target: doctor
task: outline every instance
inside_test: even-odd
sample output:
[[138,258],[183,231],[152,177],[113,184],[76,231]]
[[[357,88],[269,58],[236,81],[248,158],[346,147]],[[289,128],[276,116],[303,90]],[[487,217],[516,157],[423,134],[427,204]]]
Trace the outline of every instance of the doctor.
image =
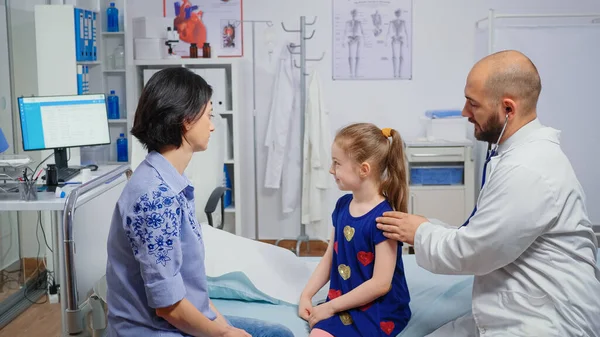
[[466,101],[463,114],[474,125],[476,138],[494,145],[484,168],[484,184],[473,215],[459,228],[435,224],[422,217],[398,212],[389,212],[377,221],[388,237],[414,245],[417,264],[433,273],[474,275],[472,314],[445,325],[429,336],[600,336],[600,271],[596,266],[598,246],[586,212],[584,193],[567,158],[560,148],[559,131],[542,125],[536,116],[536,106],[541,89],[540,77],[533,63],[524,55],[515,51],[503,51],[486,57],[475,65],[468,76],[465,89]]

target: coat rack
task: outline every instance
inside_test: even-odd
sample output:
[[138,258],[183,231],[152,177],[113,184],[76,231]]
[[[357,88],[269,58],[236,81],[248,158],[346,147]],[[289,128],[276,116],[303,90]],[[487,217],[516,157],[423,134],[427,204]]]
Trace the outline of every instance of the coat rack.
[[[304,130],[305,126],[304,121],[307,100],[306,93],[306,76],[310,75],[306,71],[306,61],[319,61],[323,59],[325,54],[323,52],[320,58],[306,58],[306,40],[311,40],[314,36],[315,32],[314,28],[310,36],[306,36],[306,26],[315,25],[317,18],[316,16],[312,22],[308,23],[307,24],[305,16],[300,16],[300,25],[298,30],[288,30],[283,22],[281,24],[284,31],[292,33],[300,33],[300,44],[298,45],[293,43],[287,46],[290,53],[294,55],[300,55],[300,64],[299,66],[294,58],[294,66],[300,69],[300,93],[301,97],[300,112],[302,117],[301,120],[301,140],[300,144],[301,154],[301,158],[303,158]],[[297,238],[296,251],[296,255],[300,255],[300,247],[302,242],[306,242],[308,251],[310,248],[310,239],[306,232],[306,225],[301,222],[301,229],[300,234]],[[284,239],[280,239],[276,241],[275,245],[277,245]],[[300,179],[302,187],[302,174]],[[300,50],[296,51],[297,47]]]

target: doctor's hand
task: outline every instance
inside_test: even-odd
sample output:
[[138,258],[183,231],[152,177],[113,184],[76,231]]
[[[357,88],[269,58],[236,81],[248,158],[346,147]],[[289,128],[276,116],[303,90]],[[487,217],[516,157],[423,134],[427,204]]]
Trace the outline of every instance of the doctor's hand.
[[327,319],[333,316],[335,313],[332,307],[329,302],[326,302],[313,308],[313,310],[310,316],[308,322],[311,330],[318,322]]
[[394,212],[385,212],[382,217],[377,217],[377,228],[379,228],[387,238],[392,239],[413,245],[416,232],[420,225],[428,221],[426,218],[416,215],[392,211]]
[[308,298],[302,296],[299,302],[299,310],[298,314],[300,318],[305,319],[303,320],[308,321],[313,311],[312,301]]

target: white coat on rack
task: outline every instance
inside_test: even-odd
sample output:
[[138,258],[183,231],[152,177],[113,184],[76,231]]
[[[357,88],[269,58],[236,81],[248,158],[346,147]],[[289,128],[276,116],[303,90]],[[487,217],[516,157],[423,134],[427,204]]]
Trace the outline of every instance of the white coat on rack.
[[293,57],[285,44],[281,51],[273,86],[273,94],[271,103],[265,142],[267,149],[267,160],[265,178],[265,188],[282,189],[282,213],[290,213],[299,206],[300,200],[301,184],[299,180],[301,173],[301,158],[300,149],[301,129],[300,102],[298,73],[293,64]]
[[313,236],[327,238],[329,226],[327,214],[327,191],[331,186],[332,179],[329,173],[331,158],[331,145],[332,141],[330,131],[329,114],[325,107],[321,81],[318,72],[314,71],[309,82],[305,120],[303,152],[304,156],[303,161],[302,216],[302,223],[313,231]]

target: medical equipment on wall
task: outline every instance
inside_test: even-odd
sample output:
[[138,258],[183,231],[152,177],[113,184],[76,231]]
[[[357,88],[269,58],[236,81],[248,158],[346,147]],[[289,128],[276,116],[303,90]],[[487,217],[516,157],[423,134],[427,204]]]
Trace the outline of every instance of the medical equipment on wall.
[[[300,65],[294,59],[294,66],[300,70],[300,113],[302,117],[301,120],[301,140],[300,144],[304,144],[304,116],[306,115],[307,95],[307,91],[306,76],[310,75],[306,72],[306,65],[307,61],[321,61],[324,57],[324,51],[320,58],[306,58],[306,41],[314,38],[315,30],[313,30],[309,37],[306,33],[306,26],[313,25],[316,23],[317,17],[311,22],[307,24],[305,16],[300,16],[300,22],[299,29],[295,30],[291,30],[286,28],[283,22],[281,24],[284,31],[294,33],[299,33],[300,44],[291,44],[287,46],[288,49],[291,54],[300,56]],[[308,247],[310,239],[306,232],[306,224],[301,222],[300,234],[296,239],[296,254],[300,255],[300,247],[302,242],[306,242]],[[275,244],[277,245],[284,239],[278,239]],[[301,154],[300,158],[303,158],[303,151],[301,147]],[[298,178],[302,181],[303,174]]]
[[176,46],[180,41],[179,40],[179,36],[177,32],[177,29],[172,30],[170,26],[167,29],[167,39],[165,43],[166,46],[168,46],[168,53],[167,58],[174,58],[176,59],[181,57],[173,52]]

